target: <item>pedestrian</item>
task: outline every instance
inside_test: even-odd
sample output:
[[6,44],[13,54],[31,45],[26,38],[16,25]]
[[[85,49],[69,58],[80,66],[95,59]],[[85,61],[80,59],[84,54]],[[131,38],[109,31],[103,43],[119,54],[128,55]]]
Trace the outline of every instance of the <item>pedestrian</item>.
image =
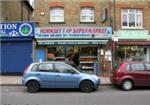
[[70,54],[68,55],[67,56],[65,60],[65,63],[75,68],[76,68],[76,66],[72,60],[72,58]]
[[73,61],[77,67],[78,65],[79,67],[79,54],[80,53],[76,52],[73,57]]

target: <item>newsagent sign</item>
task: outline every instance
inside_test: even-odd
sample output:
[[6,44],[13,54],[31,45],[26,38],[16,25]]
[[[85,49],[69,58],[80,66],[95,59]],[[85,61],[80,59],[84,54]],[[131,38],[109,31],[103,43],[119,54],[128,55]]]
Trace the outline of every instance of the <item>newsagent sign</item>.
[[54,28],[44,27],[42,28],[36,28],[35,31],[35,38],[40,39],[46,38],[50,39],[65,38],[103,38],[107,39],[112,37],[112,31],[111,27],[62,27],[64,28],[60,27],[56,28],[56,27]]
[[34,26],[34,22],[6,22],[4,23],[0,23],[0,37],[21,37],[34,36],[34,31],[35,27]]

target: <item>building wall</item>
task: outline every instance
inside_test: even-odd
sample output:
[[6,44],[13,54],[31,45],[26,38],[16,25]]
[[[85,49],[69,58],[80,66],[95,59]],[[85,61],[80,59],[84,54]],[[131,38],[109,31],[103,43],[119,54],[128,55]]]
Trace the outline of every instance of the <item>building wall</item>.
[[[143,11],[143,28],[147,30],[150,30],[150,1],[148,0],[116,0],[116,6],[115,4],[116,10],[116,28],[117,30],[121,29],[121,9],[127,8],[132,9],[132,8],[135,9],[142,9]],[[113,9],[112,8],[112,12],[113,14]],[[112,17],[114,21],[113,15],[112,16]]]
[[6,22],[13,21],[25,21],[32,20],[32,10],[28,8],[30,7],[28,6],[27,5],[24,1],[25,0],[17,1],[19,0],[13,1],[7,0],[5,1],[0,1],[1,6],[1,10],[0,21],[4,21],[4,22],[8,21]]
[[[119,39],[117,43],[118,49],[118,54],[123,52],[123,49],[120,49],[122,48],[118,46],[125,46],[129,48],[127,52],[129,53],[128,56],[130,56],[127,58],[132,58],[137,54],[139,49],[143,48],[144,50],[146,47],[146,52],[140,54],[141,58],[142,56],[146,58],[142,60],[150,61],[150,57],[149,56],[150,52],[149,48],[150,44],[147,38],[148,38],[150,34],[149,35],[150,29],[150,0],[115,0],[115,6],[113,1],[111,5],[115,7],[116,12],[114,15],[114,9],[112,9],[112,17],[111,15],[113,22],[113,28],[115,32],[114,35],[116,35]],[[133,29],[131,28],[123,29],[121,23],[121,10],[124,9],[141,9],[143,13],[143,28],[139,29],[137,28]],[[132,50],[139,46],[138,50],[134,51]],[[136,47],[131,49],[131,45]],[[127,43],[121,44],[119,44],[123,42],[123,41]],[[135,43],[131,43],[134,41],[135,41]],[[122,55],[126,55],[128,54],[122,54]],[[138,41],[140,42],[138,45]],[[146,43],[148,44],[144,44],[144,42]],[[131,54],[132,52],[133,54],[133,55]],[[116,24],[115,22],[116,19]],[[116,25],[116,30],[115,28]],[[125,58],[124,60],[126,60]],[[117,18],[114,18],[115,17]]]
[[[110,18],[110,9],[111,7],[110,0],[43,0],[45,1],[39,0],[35,0],[35,15],[34,20],[39,23],[37,24],[40,26],[60,27],[63,26],[83,26],[83,27],[87,26],[91,27],[92,26],[99,26],[97,27],[109,26],[111,25]],[[65,19],[65,23],[63,24],[53,24],[49,23],[49,15],[50,17],[49,11],[49,7],[60,6],[64,7]],[[84,6],[89,6],[94,7],[95,17],[95,23],[89,24],[91,23],[85,24],[81,24],[80,21],[80,8]],[[108,10],[108,17],[109,17],[107,21],[103,23],[102,21],[101,23],[101,14],[103,9],[104,9],[107,8]],[[41,17],[40,12],[44,12],[45,14],[43,17],[42,15]]]

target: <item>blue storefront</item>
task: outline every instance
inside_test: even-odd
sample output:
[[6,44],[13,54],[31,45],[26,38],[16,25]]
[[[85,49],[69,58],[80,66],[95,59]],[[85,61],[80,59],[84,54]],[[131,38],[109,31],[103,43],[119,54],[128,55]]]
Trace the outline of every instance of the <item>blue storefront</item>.
[[19,22],[15,23],[15,22],[13,23],[0,23],[0,28],[1,46],[1,63],[0,67],[1,69],[1,73],[22,73],[27,66],[31,63],[33,62],[33,56],[32,58],[33,50],[33,46],[34,28],[34,23],[32,22],[25,22],[23,23]]

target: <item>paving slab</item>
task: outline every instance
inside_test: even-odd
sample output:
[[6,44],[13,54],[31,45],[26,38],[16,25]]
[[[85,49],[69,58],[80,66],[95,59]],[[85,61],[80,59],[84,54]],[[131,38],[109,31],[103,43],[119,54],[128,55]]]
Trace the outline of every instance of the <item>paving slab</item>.
[[[2,76],[1,74],[0,79],[0,85],[22,85],[21,82],[21,78],[23,77],[19,76]],[[110,85],[111,83],[109,77],[105,77],[101,76],[100,75],[101,85]]]

